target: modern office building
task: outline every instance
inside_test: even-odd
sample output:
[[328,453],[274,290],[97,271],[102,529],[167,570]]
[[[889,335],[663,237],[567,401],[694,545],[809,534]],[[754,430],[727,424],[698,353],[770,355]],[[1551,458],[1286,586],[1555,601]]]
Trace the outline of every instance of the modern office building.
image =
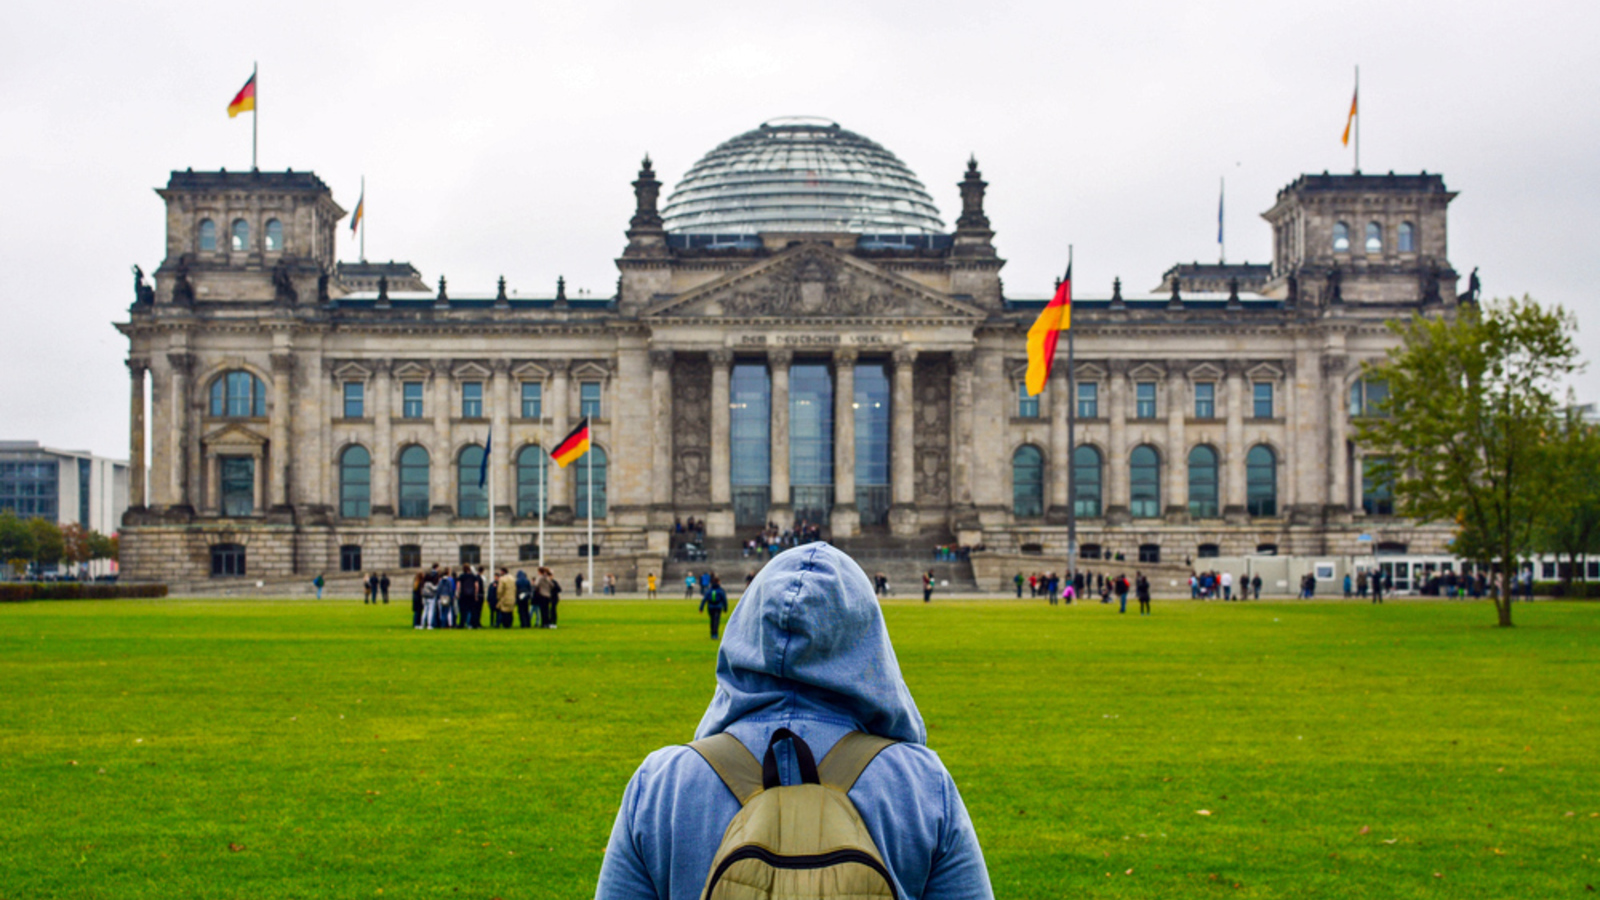
[[[129,475],[127,462],[95,456],[87,451],[60,450],[43,446],[36,441],[0,441],[0,510],[8,510],[23,518],[41,517],[61,525],[76,523],[107,536],[117,534],[129,503]],[[107,560],[91,564],[91,574],[104,574],[115,569]]]

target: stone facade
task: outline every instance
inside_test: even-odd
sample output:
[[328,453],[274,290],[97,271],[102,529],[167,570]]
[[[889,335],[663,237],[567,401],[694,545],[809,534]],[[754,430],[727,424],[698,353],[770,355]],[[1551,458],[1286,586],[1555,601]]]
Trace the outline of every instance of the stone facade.
[[[842,543],[876,531],[901,542],[959,542],[1005,552],[1067,554],[1068,512],[1076,506],[1078,542],[1102,552],[1181,558],[1211,554],[1364,552],[1359,535],[1440,553],[1449,532],[1363,512],[1362,450],[1352,442],[1351,390],[1395,342],[1385,322],[1415,313],[1451,315],[1456,277],[1444,254],[1447,193],[1439,176],[1302,176],[1264,213],[1277,234],[1271,271],[1168,270],[1161,297],[1077,297],[1073,308],[1073,371],[1062,358],[1036,406],[1018,395],[1026,364],[1025,335],[1043,302],[1006,297],[975,161],[961,182],[963,210],[953,234],[895,246],[849,232],[766,233],[723,247],[667,232],[656,206],[660,183],[645,160],[614,298],[452,297],[442,277],[435,295],[391,297],[337,277],[332,231],[344,212],[310,173],[174,173],[167,189],[167,257],[121,327],[131,342],[133,497],[123,532],[124,575],[135,579],[193,579],[236,574],[214,548],[241,547],[244,575],[288,576],[338,570],[357,547],[364,570],[489,556],[487,518],[475,512],[476,455],[492,430],[492,490],[481,510],[497,517],[496,560],[514,562],[539,531],[523,454],[552,446],[585,416],[603,460],[604,516],[595,522],[596,572],[615,572],[626,588],[663,563],[674,518],[704,518],[713,537],[743,535],[757,527],[735,513],[733,478],[733,376],[766,367],[767,519],[786,524],[801,499],[793,454],[814,453],[818,435],[799,432],[791,373],[825,367],[834,393],[827,528]],[[586,545],[581,464],[548,471],[545,558],[576,566]],[[887,485],[857,484],[861,366],[880,366],[887,383]],[[1072,441],[1099,455],[1069,480],[1069,410],[1077,412]],[[1185,278],[1210,288],[1243,280],[1226,295],[1183,296]],[[871,491],[887,496],[887,515],[873,521]],[[1271,471],[1249,460],[1255,447],[1270,449]],[[1376,245],[1365,244],[1368,223],[1381,227]],[[148,449],[139,423],[152,421]]]

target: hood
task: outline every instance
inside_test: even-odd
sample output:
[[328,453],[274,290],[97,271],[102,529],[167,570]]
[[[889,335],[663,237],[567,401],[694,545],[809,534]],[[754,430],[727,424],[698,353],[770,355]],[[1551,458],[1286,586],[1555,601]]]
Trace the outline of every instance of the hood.
[[814,543],[782,552],[764,567],[739,600],[726,625],[718,655],[716,692],[696,732],[696,739],[722,732],[730,724],[756,712],[782,711],[840,716],[873,734],[925,745],[926,727],[903,680],[871,582],[857,563],[846,554],[826,543]]

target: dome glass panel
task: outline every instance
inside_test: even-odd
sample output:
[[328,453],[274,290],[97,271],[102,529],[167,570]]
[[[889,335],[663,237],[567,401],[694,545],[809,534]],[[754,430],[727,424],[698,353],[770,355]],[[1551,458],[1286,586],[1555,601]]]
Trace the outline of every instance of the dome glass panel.
[[749,234],[791,231],[834,231],[864,234],[939,234],[945,230],[933,201],[914,173],[891,152],[869,139],[821,118],[788,118],[769,121],[716,147],[685,173],[662,210],[667,231],[682,234]]

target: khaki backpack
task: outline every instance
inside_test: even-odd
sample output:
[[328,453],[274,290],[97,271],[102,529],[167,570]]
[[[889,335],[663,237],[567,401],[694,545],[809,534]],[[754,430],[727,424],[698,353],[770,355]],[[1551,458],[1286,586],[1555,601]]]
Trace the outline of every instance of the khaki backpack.
[[[701,900],[814,900],[836,898],[896,900],[893,880],[848,791],[875,756],[894,741],[856,731],[845,735],[818,765],[805,742],[785,727],[774,732],[760,764],[738,739],[724,732],[687,745],[701,755],[743,806],[728,827],[713,860]],[[779,780],[775,746],[791,739],[803,783],[785,786]]]

